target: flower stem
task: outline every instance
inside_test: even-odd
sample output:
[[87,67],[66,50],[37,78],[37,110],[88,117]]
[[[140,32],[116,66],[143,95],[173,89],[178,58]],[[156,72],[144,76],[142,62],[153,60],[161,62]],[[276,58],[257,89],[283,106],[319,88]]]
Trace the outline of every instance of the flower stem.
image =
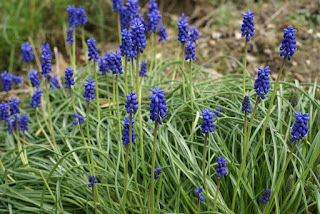
[[[87,138],[88,146],[91,147],[90,135],[89,122],[89,114],[90,102],[87,103],[86,119],[86,124],[87,134]],[[96,176],[95,175],[94,164],[93,160],[93,156],[91,150],[89,150],[89,152],[90,156],[89,154],[91,161],[91,169],[92,175]]]
[[244,148],[242,160],[239,173],[238,176],[235,188],[234,189],[233,197],[232,202],[232,211],[234,211],[237,195],[237,191],[240,185],[241,178],[246,165],[246,158],[248,150],[248,145],[246,138],[247,140],[247,113],[245,110],[244,127],[244,141],[243,139],[244,144]]
[[45,131],[41,123],[40,122],[36,108],[34,108],[35,110],[35,114],[38,124],[40,128],[40,129],[51,146],[54,151],[57,152],[56,149],[52,143],[49,137]]
[[246,86],[245,88],[246,77],[246,71],[247,59],[247,55],[248,43],[246,39],[245,42],[245,48],[244,52],[243,65],[243,98],[245,95]]
[[199,214],[200,212],[200,200],[198,196],[197,207],[197,213]]
[[153,37],[153,57],[154,63],[154,67],[155,69],[157,64],[156,51],[156,33],[152,33]]
[[119,46],[121,43],[121,30],[120,15],[120,11],[118,11],[117,16],[117,20],[118,30],[119,42]]
[[141,163],[142,167],[143,181],[145,187],[147,185],[147,181],[146,174],[147,176],[145,165],[144,155],[143,134],[142,116],[141,109],[141,94],[143,82],[143,75],[141,78],[139,94],[140,96],[138,98],[138,110],[141,110],[138,112],[139,120],[139,126],[140,142],[139,140],[140,145],[140,149]]
[[119,145],[121,150],[122,160],[123,165],[125,162],[124,157],[124,153],[123,148],[121,144],[121,140],[122,136],[121,129],[120,112],[119,103],[119,88],[118,75],[116,75],[116,95],[117,111],[118,124],[119,136]]
[[151,205],[152,209],[151,207],[152,212],[151,213],[153,214],[154,212],[154,179],[155,181],[154,177],[155,163],[156,153],[156,149],[157,133],[158,126],[158,122],[156,119],[155,123],[154,134],[154,138],[152,154],[152,161],[151,178]]
[[217,186],[215,199],[214,204],[214,209],[215,211],[218,196],[219,192],[220,184],[221,180],[222,179],[218,178],[218,182]]
[[108,81],[107,72],[105,75],[106,88],[107,88],[108,103],[110,106],[110,101],[111,101],[110,97],[110,93]]
[[204,188],[206,192],[207,204],[208,209],[209,207],[209,201],[208,192],[206,180],[206,173],[205,169],[206,165],[206,159],[207,147],[208,131],[207,133],[206,131],[205,136],[204,142],[203,153],[202,170],[203,174]]
[[264,138],[266,129],[269,122],[269,118],[270,118],[271,111],[273,104],[277,91],[279,84],[280,78],[283,71],[284,65],[287,58],[287,56],[286,55],[283,59],[276,81],[273,92],[271,97],[269,106],[267,114],[262,131],[257,145],[255,151],[254,155],[254,159],[252,160],[255,160],[258,154],[260,146],[261,146],[262,139]]
[[[126,150],[125,165],[124,175],[125,179],[124,189],[123,200],[123,206],[125,210],[126,204],[126,197],[127,193],[128,177],[128,167],[129,151],[129,144],[126,145]],[[130,134],[129,132],[129,138],[131,139],[130,135],[131,135],[129,130]],[[129,128],[130,130],[130,126],[129,124]]]
[[75,74],[76,72],[76,29],[74,28],[73,32],[73,36],[72,51],[72,66]]
[[98,121],[100,121],[100,111],[99,98],[99,94],[98,81],[96,68],[95,61],[95,59],[93,64],[94,66],[94,72],[96,87],[95,86],[96,97],[97,113]]
[[127,68],[128,70],[128,65],[127,56],[125,56],[125,93],[128,94],[128,73]]
[[192,61],[190,58],[189,63],[189,76],[190,92],[190,98],[192,113],[193,111],[193,99],[192,95],[193,97],[192,92],[193,91],[192,84]]
[[72,103],[74,113],[76,113],[75,106],[73,98],[73,95],[71,86],[69,86],[70,95]]
[[24,165],[28,164],[28,162],[25,156],[24,155],[24,151],[23,153],[22,148],[20,138],[18,127],[18,122],[17,120],[15,121],[16,125],[16,130],[12,130],[12,133],[16,132],[15,136],[17,141],[17,145],[19,154],[21,160]]
[[182,69],[181,67],[182,71],[182,84],[183,94],[184,102],[186,102],[186,96],[185,81],[185,77],[183,72],[184,72],[185,56],[184,47],[184,43],[181,43],[182,56],[181,60],[182,58]]
[[249,126],[247,134],[247,138],[248,144],[249,146],[250,134],[251,136],[251,131],[253,124],[254,118],[257,108],[258,104],[260,100],[260,96],[257,96],[254,108],[252,112]]
[[[114,103],[116,103],[115,100],[116,98],[115,93],[116,95],[115,90],[116,92],[115,86],[116,88],[115,83],[115,76],[113,75],[112,74],[113,78],[112,76],[113,80],[112,78],[113,88],[113,94],[112,98],[113,104],[112,105],[114,108],[116,104]],[[115,116],[116,112],[115,109],[113,113]]]
[[132,57],[131,64],[131,83],[132,89],[133,91],[135,87],[134,80],[134,62]]
[[[90,174],[93,174],[92,167],[90,160],[90,157],[89,150],[86,150],[87,162]],[[88,145],[84,136],[84,135],[80,121],[77,123],[79,124],[79,128],[80,132],[84,145],[85,146],[87,147]]]
[[95,195],[94,188],[95,185],[93,183],[92,190],[92,195],[95,209],[95,214],[98,214],[97,204],[95,199]]

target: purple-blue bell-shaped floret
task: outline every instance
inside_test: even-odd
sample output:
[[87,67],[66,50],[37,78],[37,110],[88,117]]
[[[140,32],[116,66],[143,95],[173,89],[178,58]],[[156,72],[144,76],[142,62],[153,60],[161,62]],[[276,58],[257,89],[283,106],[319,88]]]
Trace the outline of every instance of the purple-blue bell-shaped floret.
[[287,55],[289,62],[291,58],[295,53],[296,48],[297,49],[295,38],[295,34],[297,31],[298,30],[294,29],[290,26],[288,26],[287,29],[283,29],[284,33],[281,47],[280,48],[281,52],[280,56],[284,56],[285,58]]
[[228,160],[223,157],[225,156],[220,156],[222,157],[218,157],[218,162],[216,170],[217,172],[217,177],[220,179],[222,175],[226,176],[227,175],[226,168],[226,161]]
[[214,114],[215,113],[211,112],[211,109],[208,109],[206,108],[202,111],[203,121],[201,125],[201,129],[200,133],[203,134],[207,133],[209,131],[212,133],[214,133],[214,129],[215,125],[213,120]]
[[291,136],[292,134],[291,142],[294,142],[299,140],[305,136],[308,132],[309,131],[308,124],[309,118],[307,113],[303,114],[302,112],[295,112],[296,118],[294,125],[292,128]]
[[249,11],[251,10],[249,9],[248,8],[247,13],[242,13],[243,19],[243,23],[241,27],[242,37],[246,36],[246,41],[249,42],[250,40],[250,36],[253,37],[254,35],[254,30],[255,32],[253,17],[254,13]]
[[248,95],[246,95],[243,100],[242,105],[242,111],[244,111],[248,113],[251,113],[251,106],[250,99]]
[[269,80],[269,76],[268,76],[271,71],[269,68],[269,66],[268,66],[264,69],[260,67],[258,69],[258,76],[256,80],[255,79],[254,89],[256,89],[257,95],[261,97],[261,99],[264,99],[266,94],[267,94],[269,89],[270,89]]
[[83,97],[86,98],[86,102],[89,103],[90,99],[95,99],[95,88],[94,79],[93,81],[90,77],[89,79],[86,79],[86,83],[84,85],[85,90],[84,93]]
[[31,62],[32,61],[34,57],[32,49],[32,47],[29,43],[29,42],[26,43],[21,45],[21,57],[22,61],[29,62]]
[[152,95],[148,98],[151,100],[150,107],[150,119],[154,121],[156,121],[160,124],[162,124],[161,119],[162,118],[167,116],[166,113],[168,111],[167,106],[166,100],[164,96],[165,92],[164,90],[160,90],[160,87],[156,86],[155,85],[155,89],[150,88],[150,90],[152,93]]
[[182,14],[179,18],[179,20],[177,24],[178,28],[178,41],[180,41],[182,43],[187,43],[187,42],[189,39],[189,26],[188,21],[189,17],[185,17],[183,13]]

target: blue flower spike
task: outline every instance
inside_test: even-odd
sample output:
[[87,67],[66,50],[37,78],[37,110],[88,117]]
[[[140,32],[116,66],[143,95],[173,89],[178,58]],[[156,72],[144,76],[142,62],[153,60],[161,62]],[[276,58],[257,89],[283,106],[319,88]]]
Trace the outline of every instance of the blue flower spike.
[[270,189],[266,189],[261,196],[262,197],[258,200],[263,203],[268,203],[266,202],[270,201],[271,190]]
[[121,0],[112,0],[112,5],[113,11],[114,13],[119,12],[120,12],[120,11],[123,6],[123,1]]
[[215,113],[211,112],[211,109],[208,109],[206,108],[202,111],[203,121],[201,125],[201,129],[200,133],[203,134],[207,133],[209,131],[212,133],[214,133],[214,129],[215,125],[213,120],[214,114]]
[[[124,118],[124,123],[122,137],[123,146],[125,146],[130,143],[129,129],[131,128],[129,127],[130,121],[130,115],[128,118]],[[132,128],[131,137],[132,137],[132,143],[134,143],[136,139],[135,138],[134,129]],[[132,126],[133,128],[134,121],[134,117],[132,115]]]
[[219,180],[221,177],[221,176],[225,175],[223,176],[227,176],[226,167],[226,161],[228,160],[223,157],[225,156],[220,156],[222,157],[218,157],[218,162],[216,170],[217,172],[217,176]]
[[242,105],[242,111],[245,111],[247,113],[251,113],[251,106],[250,99],[248,95],[246,95],[243,100]]
[[70,68],[66,68],[65,73],[65,81],[66,89],[72,88],[70,87],[75,84],[74,77],[73,79],[73,74],[74,70]]
[[219,114],[223,112],[223,109],[221,107],[217,107],[216,109],[216,113],[215,111],[214,116],[219,117],[221,117],[221,114]]
[[95,88],[94,79],[93,81],[90,77],[89,79],[86,79],[86,83],[83,85],[85,89],[83,97],[86,98],[86,102],[89,103],[90,101],[90,99],[95,99]]
[[299,141],[302,138],[307,134],[309,130],[308,125],[309,118],[307,113],[303,114],[302,112],[295,112],[296,118],[294,125],[292,128],[291,136],[292,134],[291,142]]
[[249,9],[248,8],[247,13],[242,13],[243,19],[243,23],[241,27],[242,37],[246,36],[246,41],[248,42],[250,41],[250,37],[253,37],[254,35],[254,30],[255,32],[253,17],[254,13],[249,11],[251,10]]
[[9,107],[10,105],[10,113],[11,115],[20,114],[20,110],[19,105],[20,101],[16,98],[10,98]]
[[85,119],[85,118],[77,113],[75,113],[72,115],[76,118],[73,122],[73,125],[77,125],[80,121],[80,124],[83,123],[84,123]]
[[162,16],[160,13],[158,6],[156,2],[156,0],[149,0],[150,4],[148,8],[149,10],[148,15],[147,13],[148,19],[148,30],[153,33],[156,33],[157,28],[161,20]]
[[26,43],[22,45],[21,46],[21,57],[22,61],[26,62],[30,62],[33,61],[34,56],[33,54],[32,47],[29,43],[28,41],[27,43]]
[[129,61],[133,58],[136,58],[137,56],[137,51],[133,44],[132,35],[132,31],[125,29],[123,29],[121,33],[121,35],[122,35],[120,48],[121,56],[127,56],[127,61]]
[[188,21],[189,17],[185,17],[183,13],[182,14],[179,18],[179,20],[177,24],[178,28],[178,41],[182,43],[187,43],[187,42],[189,39],[189,28]]
[[258,96],[262,98],[260,99],[264,99],[266,94],[267,94],[269,89],[270,89],[269,80],[269,76],[268,76],[271,71],[269,68],[269,66],[268,66],[264,68],[264,69],[260,67],[258,69],[258,76],[256,80],[255,79],[254,89],[256,89],[257,95]]
[[[155,168],[154,173],[154,179],[157,180],[162,172],[162,169],[160,168]],[[153,175],[149,174],[149,178],[153,177],[151,176]]]
[[9,118],[10,114],[9,116],[9,107],[7,103],[8,102],[2,101],[2,103],[0,105],[0,116],[1,120],[7,122]]
[[39,88],[41,83],[40,78],[38,75],[38,71],[36,70],[30,69],[29,74],[29,78],[32,86],[38,88]]
[[73,41],[74,43],[73,34],[74,29],[75,28],[69,27],[67,33],[67,39],[66,40],[69,45],[72,45]]
[[98,60],[99,56],[98,48],[97,48],[95,39],[91,38],[90,38],[87,40],[88,52],[89,61],[94,60]]
[[52,90],[59,89],[61,88],[58,80],[58,77],[55,73],[50,79],[50,87]]
[[165,92],[164,90],[160,90],[160,87],[156,86],[155,85],[155,89],[150,88],[150,90],[152,93],[152,95],[148,98],[151,100],[150,107],[150,119],[154,121],[156,121],[160,124],[162,124],[161,118],[168,116],[166,114],[167,110],[168,112],[166,100],[164,96]]
[[290,26],[288,26],[287,29],[283,29],[284,33],[281,48],[280,46],[280,51],[282,51],[280,55],[281,56],[288,57],[289,62],[290,61],[292,56],[295,54],[295,50],[297,49],[295,38],[295,34],[297,31],[298,30],[294,29]]
[[89,188],[93,188],[94,184],[97,183],[98,183],[98,181],[95,177],[94,175],[89,175],[89,182],[88,186]]
[[146,61],[142,61],[141,64],[141,70],[139,72],[139,76],[143,77],[147,77],[147,65]]
[[30,101],[30,106],[36,108],[36,107],[40,108],[41,104],[41,97],[43,93],[44,92],[40,89],[36,90],[35,90],[33,95]]
[[12,74],[11,74],[6,71],[4,71],[4,72],[0,74],[1,80],[1,87],[7,92],[11,90],[12,88]]
[[196,195],[197,194],[198,195],[198,199],[201,201],[205,201],[205,197],[199,194],[201,194],[203,190],[202,186],[201,188],[200,186],[199,189],[195,189],[194,191]]
[[131,24],[132,32],[132,42],[134,47],[142,53],[143,53],[143,49],[146,48],[146,44],[145,27],[140,19],[137,18],[133,20]]
[[135,92],[132,92],[125,97],[127,97],[127,101],[125,106],[127,110],[127,113],[136,112],[138,109],[138,102],[137,97]]
[[188,41],[186,46],[185,47],[185,53],[186,55],[185,60],[196,60],[195,55],[195,46],[193,42],[192,41]]
[[199,37],[199,32],[196,27],[196,23],[193,27],[190,27],[190,40],[194,43],[196,43],[198,41]]
[[166,27],[164,27],[162,21],[160,21],[160,27],[158,29],[159,37],[160,37],[158,41],[160,42],[164,41],[168,41],[168,35],[166,31]]
[[28,116],[26,114],[22,114],[20,118],[18,124],[19,131],[23,132],[25,131],[29,131],[28,124]]

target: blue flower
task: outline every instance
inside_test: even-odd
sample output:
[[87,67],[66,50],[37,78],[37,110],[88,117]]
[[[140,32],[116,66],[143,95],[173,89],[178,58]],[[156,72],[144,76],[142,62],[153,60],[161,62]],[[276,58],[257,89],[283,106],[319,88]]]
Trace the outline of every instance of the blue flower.
[[74,42],[73,37],[73,33],[74,29],[71,27],[69,27],[67,33],[67,39],[66,40],[69,45],[70,45]]
[[214,116],[219,117],[221,117],[220,113],[224,112],[222,111],[224,110],[220,107],[217,107],[216,110],[217,112],[214,113]]
[[41,74],[44,75],[45,78],[48,78],[50,75],[51,70],[52,72],[51,56],[48,52],[44,51],[43,50],[41,57],[42,61],[41,66],[41,70],[42,68]]
[[[161,172],[162,174],[162,169],[160,168],[155,168],[154,171],[154,179],[157,180],[159,178],[160,174]],[[150,178],[153,176],[150,174],[149,177]]]
[[129,28],[131,19],[130,20],[130,15],[128,10],[126,6],[123,6],[120,10],[120,18],[121,30]]
[[259,201],[263,203],[268,203],[266,202],[270,201],[271,190],[270,189],[266,189],[261,196],[260,200]]
[[308,132],[309,131],[308,124],[309,118],[307,113],[303,114],[302,112],[295,112],[296,118],[294,125],[292,128],[291,136],[292,134],[291,142],[294,142],[299,140],[305,136]]
[[12,75],[12,81],[16,84],[14,85],[18,85],[18,84],[23,82],[23,77],[15,76],[17,75]]
[[83,6],[79,6],[76,11],[77,19],[77,23],[83,25],[81,26],[85,26],[87,22],[87,16],[84,9],[83,10]]
[[41,46],[40,47],[42,51],[42,53],[44,52],[48,52],[46,53],[50,55],[49,56],[50,60],[52,57],[52,51],[51,51],[49,43],[43,42],[43,45]]
[[147,65],[146,61],[142,61],[141,64],[141,70],[139,72],[139,76],[143,76],[146,77],[147,75]]
[[35,108],[38,107],[40,108],[41,104],[41,97],[43,93],[44,92],[40,89],[36,90],[35,90],[33,95],[30,101],[30,106]]
[[190,27],[190,40],[195,43],[196,43],[199,38],[199,32],[196,28],[196,24],[192,27]]
[[213,120],[214,114],[215,113],[211,112],[211,109],[208,109],[206,108],[202,111],[203,121],[201,125],[201,129],[200,133],[203,134],[207,133],[209,131],[212,133],[214,133],[214,129],[215,125]]
[[114,52],[110,52],[110,54],[106,53],[104,54],[105,58],[104,58],[107,64],[109,70],[113,72],[113,74],[118,75],[123,73],[122,68],[122,63],[121,56],[120,52],[116,51]]
[[199,194],[201,194],[203,190],[201,186],[199,189],[195,189],[194,191],[196,195],[197,194],[198,195],[198,199],[202,201],[205,201],[205,197],[201,195]]
[[123,1],[121,0],[112,0],[113,13],[114,11],[115,13],[120,11],[123,6]]
[[72,85],[76,84],[75,83],[73,76],[73,74],[74,70],[70,68],[66,68],[65,73],[65,81],[66,89],[69,89],[71,86]]
[[41,84],[40,79],[40,77],[38,75],[38,71],[36,70],[30,69],[29,74],[29,78],[32,86],[38,88],[39,88],[40,84]]
[[242,111],[244,111],[248,113],[251,113],[251,107],[250,100],[249,96],[246,95],[243,100],[242,105]]
[[148,18],[148,30],[154,33],[155,33],[159,23],[161,20],[162,15],[160,13],[158,6],[156,2],[156,0],[149,0],[150,4],[148,8],[149,9],[149,13],[147,14]]
[[2,101],[2,103],[0,105],[0,116],[1,120],[6,122],[7,120],[8,122],[9,116],[9,111],[8,113],[9,108],[7,102]]
[[53,77],[50,78],[50,87],[52,90],[59,89],[61,88],[59,82],[58,83],[58,79],[57,75],[54,74]]
[[143,52],[143,48],[145,48],[146,47],[145,42],[146,44],[145,28],[143,24],[140,19],[134,19],[132,23],[131,22],[132,34],[132,40],[133,46],[139,49],[142,54]]
[[144,34],[147,34],[147,25],[145,21],[144,17],[139,14],[138,20],[139,19],[142,23],[143,27],[145,30],[144,29]]
[[189,26],[187,20],[188,22],[189,17],[185,17],[183,13],[182,14],[179,18],[179,20],[177,24],[178,28],[178,41],[180,41],[182,43],[186,43],[189,39]]
[[246,41],[250,42],[250,36],[253,37],[254,35],[255,28],[254,27],[253,17],[254,13],[249,11],[251,10],[249,8],[247,11],[247,15],[246,13],[242,13],[243,19],[243,23],[241,28],[242,36],[242,37],[246,36]]
[[226,168],[226,161],[228,160],[223,157],[225,156],[220,156],[222,157],[218,157],[218,163],[216,169],[217,173],[217,177],[220,179],[222,175],[226,176],[227,175]]
[[99,72],[100,70],[103,76],[105,75],[105,72],[109,72],[108,65],[104,58],[103,57],[99,57],[97,61],[98,62]]
[[256,80],[255,79],[254,89],[258,89],[255,91],[257,92],[257,96],[259,96],[263,99],[264,99],[266,94],[267,94],[269,89],[270,89],[269,81],[269,77],[268,74],[272,71],[268,68],[270,67],[268,66],[264,68],[266,69],[262,69],[260,66],[258,69],[258,76]]
[[166,27],[164,27],[162,21],[159,22],[161,23],[159,28],[158,29],[159,37],[160,37],[158,41],[160,42],[163,41],[168,41],[168,35],[166,31]]
[[21,55],[22,61],[29,62],[31,62],[32,61],[34,57],[33,54],[32,47],[29,43],[29,42],[26,43],[21,45],[21,52],[22,50]]
[[98,183],[98,181],[95,177],[94,175],[89,175],[89,182],[88,186],[89,188],[94,187],[92,186],[96,183]]
[[10,135],[12,132],[12,130],[17,130],[17,129],[19,126],[19,119],[17,114],[14,115],[9,118],[8,117],[7,126],[7,130]]
[[280,48],[281,52],[280,56],[287,56],[289,61],[290,61],[291,57],[295,54],[295,50],[297,49],[295,38],[295,34],[297,31],[298,30],[294,29],[290,26],[288,26],[287,29],[283,29],[284,33],[281,47]]
[[127,113],[136,112],[138,110],[138,106],[137,106],[138,104],[137,97],[135,92],[131,92],[130,94],[126,95],[127,99],[126,105],[125,106],[127,110]]
[[70,6],[70,4],[67,8],[69,21],[69,27],[74,26],[74,27],[78,27],[78,23],[77,10],[75,6],[73,5]]
[[97,60],[99,57],[99,53],[96,45],[96,41],[92,38],[89,38],[87,41],[88,51],[89,61],[93,60]]
[[[125,146],[130,143],[129,132],[130,126],[129,128],[130,120],[130,115],[128,118],[124,118],[124,123],[125,121],[123,128],[122,138],[123,146]],[[132,130],[131,135],[133,144],[135,141],[135,136],[133,126],[134,122],[134,118],[132,115]]]
[[12,86],[12,75],[6,71],[5,71],[0,75],[1,77],[1,86],[4,90],[8,92],[9,91],[11,90]]
[[195,46],[193,42],[192,41],[188,41],[187,45],[185,47],[185,51],[186,55],[185,60],[190,60],[188,59],[196,60],[195,55]]
[[167,116],[166,113],[168,111],[167,106],[166,100],[164,96],[165,92],[164,90],[160,90],[160,87],[156,86],[155,85],[155,89],[150,88],[150,90],[152,93],[152,95],[148,98],[151,100],[150,107],[150,119],[154,121],[156,121],[160,124],[162,124],[161,119],[162,118]]
[[76,113],[75,113],[72,115],[76,118],[73,122],[73,125],[75,125],[79,123],[80,121],[80,123],[84,123],[85,119],[84,117]]
[[138,18],[140,11],[140,7],[138,1],[139,0],[127,0],[126,4],[125,5],[127,9],[127,13],[129,14],[130,20],[131,21],[135,19],[136,18]]
[[89,103],[90,99],[95,99],[95,88],[94,79],[93,81],[90,77],[89,79],[86,79],[86,83],[84,85],[85,90],[84,93],[83,97],[86,98],[86,102]]
[[136,58],[137,56],[137,51],[133,44],[132,37],[132,32],[130,30],[124,29],[123,29],[121,33],[121,35],[122,35],[120,48],[121,56],[127,56],[127,60],[130,61],[132,57],[133,58]]
[[20,103],[18,99],[16,98],[10,98],[9,107],[10,105],[10,111],[11,115],[20,114],[19,103]]
[[25,114],[21,115],[21,116],[18,123],[19,127],[19,131],[23,132],[25,131],[29,131],[28,124],[28,116]]

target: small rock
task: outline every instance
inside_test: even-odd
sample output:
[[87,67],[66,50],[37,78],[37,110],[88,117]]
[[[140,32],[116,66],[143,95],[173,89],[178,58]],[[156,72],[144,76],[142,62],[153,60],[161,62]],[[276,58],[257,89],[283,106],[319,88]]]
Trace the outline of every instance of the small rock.
[[302,75],[298,73],[293,73],[293,75],[295,78],[296,79],[300,82],[303,82],[304,78],[303,75]]

